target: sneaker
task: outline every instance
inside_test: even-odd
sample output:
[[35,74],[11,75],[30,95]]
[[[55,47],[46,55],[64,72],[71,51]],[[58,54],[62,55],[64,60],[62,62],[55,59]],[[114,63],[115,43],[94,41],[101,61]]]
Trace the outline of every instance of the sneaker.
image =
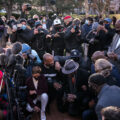
[[41,120],[46,120],[46,116],[44,111],[43,113],[41,110]]

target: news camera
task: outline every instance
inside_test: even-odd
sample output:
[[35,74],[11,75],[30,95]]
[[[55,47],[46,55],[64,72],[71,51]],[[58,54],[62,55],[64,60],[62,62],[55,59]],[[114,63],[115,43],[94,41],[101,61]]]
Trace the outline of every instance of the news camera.
[[27,3],[26,6],[26,11],[30,11],[32,8],[31,4]]
[[38,31],[38,32],[40,35],[44,35],[44,33],[43,29],[39,28]]
[[79,26],[78,25],[74,25],[75,33],[78,34],[80,29],[79,30]]

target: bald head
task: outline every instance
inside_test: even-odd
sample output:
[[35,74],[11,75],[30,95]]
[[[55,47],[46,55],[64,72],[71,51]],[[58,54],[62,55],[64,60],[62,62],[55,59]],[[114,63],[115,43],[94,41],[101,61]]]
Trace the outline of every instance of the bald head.
[[54,65],[54,60],[53,55],[52,55],[49,53],[45,53],[43,56],[44,65],[48,66],[49,67]]
[[94,62],[99,59],[102,58],[106,59],[106,55],[105,57],[104,52],[100,51],[97,51],[93,53],[92,57],[91,58],[93,62],[94,60]]

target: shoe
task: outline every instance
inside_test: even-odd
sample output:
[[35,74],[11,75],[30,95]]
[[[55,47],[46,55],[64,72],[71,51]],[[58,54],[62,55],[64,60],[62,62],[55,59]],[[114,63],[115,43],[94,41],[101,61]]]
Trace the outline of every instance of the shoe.
[[41,110],[41,120],[46,120],[46,116],[44,111],[43,113]]

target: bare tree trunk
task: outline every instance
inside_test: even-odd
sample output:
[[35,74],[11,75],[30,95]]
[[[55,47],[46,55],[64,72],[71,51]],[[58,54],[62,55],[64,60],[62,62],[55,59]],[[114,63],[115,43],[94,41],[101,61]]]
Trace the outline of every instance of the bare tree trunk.
[[90,16],[89,15],[89,9],[88,0],[85,0],[85,7],[86,17]]
[[104,7],[102,13],[103,15],[104,13],[107,18],[109,15],[110,2],[110,1],[111,0],[106,0],[104,4]]
[[7,19],[10,19],[10,17],[12,14],[12,12],[13,0],[9,0],[6,2],[4,2],[4,7],[6,8],[7,14]]

